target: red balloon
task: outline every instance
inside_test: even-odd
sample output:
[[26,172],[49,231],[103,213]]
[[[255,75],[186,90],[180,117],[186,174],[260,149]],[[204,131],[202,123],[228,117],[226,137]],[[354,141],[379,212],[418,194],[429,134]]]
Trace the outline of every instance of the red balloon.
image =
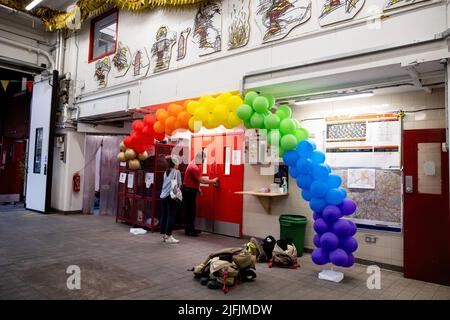
[[126,147],[128,148],[132,148],[132,146],[133,142],[131,137],[130,136],[126,136],[128,137],[124,138],[123,142]]
[[141,120],[135,120],[134,122],[133,120],[132,126],[133,130],[138,133],[142,131],[144,127],[144,122]]
[[134,150],[138,153],[144,153],[142,152],[146,151],[146,146],[141,144],[139,144],[135,146]]
[[155,117],[151,115],[149,115],[149,114],[145,116],[143,121],[145,126],[149,126],[153,128],[154,123],[157,121]]
[[155,139],[159,141],[163,141],[165,137],[165,133],[164,132],[162,133],[155,133]]

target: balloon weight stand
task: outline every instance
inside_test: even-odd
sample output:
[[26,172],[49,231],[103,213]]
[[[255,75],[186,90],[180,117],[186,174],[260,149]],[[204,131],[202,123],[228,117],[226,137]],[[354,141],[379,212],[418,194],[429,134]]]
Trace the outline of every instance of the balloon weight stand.
[[318,278],[324,280],[330,281],[338,283],[342,281],[344,277],[344,274],[341,272],[336,271],[332,270],[323,270],[323,271],[319,273]]

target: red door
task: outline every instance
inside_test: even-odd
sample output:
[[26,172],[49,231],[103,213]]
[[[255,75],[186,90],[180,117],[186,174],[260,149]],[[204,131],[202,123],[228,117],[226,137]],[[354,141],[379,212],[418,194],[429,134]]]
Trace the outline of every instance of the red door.
[[216,177],[220,178],[218,186],[210,185],[201,185],[203,195],[198,197],[197,208],[197,217],[196,222],[198,228],[205,231],[237,237],[242,237],[242,212],[243,200],[242,196],[234,193],[243,190],[243,176],[244,168],[242,160],[243,156],[243,133],[233,133],[229,134],[222,134],[194,136],[192,140],[192,158],[196,152],[203,151],[204,158],[204,162],[200,169],[203,175],[211,179]]
[[23,192],[23,184],[24,180],[23,171],[25,148],[25,144],[23,140],[18,140],[2,137],[4,138],[0,138],[0,181],[8,183],[0,183],[0,202],[18,202]]
[[424,281],[450,285],[450,233],[448,152],[442,152],[442,144],[445,140],[445,129],[429,129],[427,130],[405,130],[403,135],[404,143],[404,273],[405,277]]

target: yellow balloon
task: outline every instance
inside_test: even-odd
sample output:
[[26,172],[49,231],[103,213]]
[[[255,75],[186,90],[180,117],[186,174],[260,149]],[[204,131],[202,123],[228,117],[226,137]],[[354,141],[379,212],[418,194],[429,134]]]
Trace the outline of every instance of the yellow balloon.
[[228,114],[229,112],[224,104],[219,104],[214,108],[213,115],[213,119],[219,123],[222,123],[227,120]]
[[202,122],[194,119],[192,116],[189,120],[189,128],[191,131],[192,132],[197,132],[201,129],[202,125]]
[[204,107],[198,107],[195,112],[193,117],[195,120],[199,120],[203,122],[207,121],[209,116],[209,114],[208,110]]
[[232,94],[229,92],[225,92],[221,94],[217,97],[217,101],[218,100],[220,104],[226,104],[228,100],[228,99],[232,97]]
[[217,99],[213,98],[209,98],[209,100],[208,98],[205,104],[205,108],[206,107],[208,111],[212,112],[218,103]]
[[232,127],[236,127],[242,124],[242,120],[238,117],[237,116],[235,113],[231,112],[230,111],[228,118],[228,122]]
[[186,108],[189,113],[189,114],[194,115],[196,109],[198,108],[199,104],[197,101],[192,101],[188,103]]
[[238,95],[234,95],[228,99],[227,104],[230,108],[231,110],[236,111],[239,106],[243,104],[243,99]]

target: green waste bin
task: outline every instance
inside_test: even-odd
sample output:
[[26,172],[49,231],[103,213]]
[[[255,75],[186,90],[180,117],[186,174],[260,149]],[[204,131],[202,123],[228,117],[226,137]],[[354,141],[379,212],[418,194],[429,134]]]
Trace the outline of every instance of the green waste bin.
[[293,215],[283,214],[279,216],[280,230],[280,240],[287,240],[289,239],[293,241],[297,250],[297,256],[301,256],[303,255],[307,218],[301,215]]

